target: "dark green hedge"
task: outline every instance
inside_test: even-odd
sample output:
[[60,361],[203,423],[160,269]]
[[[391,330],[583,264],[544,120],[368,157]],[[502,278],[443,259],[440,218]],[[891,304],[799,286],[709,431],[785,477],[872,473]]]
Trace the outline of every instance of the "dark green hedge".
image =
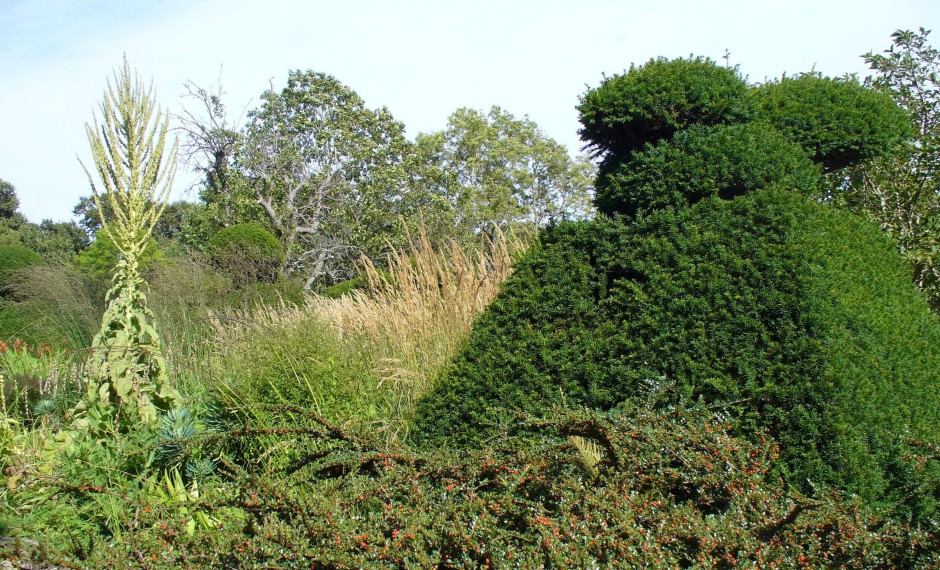
[[17,243],[11,243],[7,244],[0,244],[0,295],[3,295],[5,289],[11,284],[11,280],[19,270],[32,265],[38,265],[43,263],[42,257],[35,251]]
[[754,94],[759,109],[758,118],[769,123],[803,146],[813,159],[827,170],[834,170],[883,154],[895,146],[907,133],[911,123],[910,118],[887,94],[863,86],[853,79],[835,79],[813,74],[806,74],[769,83],[754,88]]
[[609,409],[635,397],[663,405],[728,402],[740,434],[765,429],[781,443],[782,472],[794,486],[808,492],[816,485],[835,485],[882,505],[900,500],[920,517],[936,508],[938,475],[930,486],[914,490],[915,476],[901,459],[911,453],[908,437],[937,443],[940,432],[940,324],[912,285],[890,242],[872,225],[791,193],[774,190],[754,193],[734,200],[707,199],[688,209],[666,209],[629,225],[612,220],[560,225],[546,232],[474,328],[469,342],[435,390],[419,403],[412,437],[415,444],[476,446],[493,436],[513,409],[535,414],[557,405]]
[[213,264],[231,274],[240,285],[258,281],[274,281],[286,259],[284,248],[273,234],[258,223],[242,223],[225,228],[217,232],[208,242],[208,253]]
[[821,171],[806,155],[802,148],[771,127],[754,123],[706,127],[696,126],[681,131],[672,139],[663,140],[641,152],[634,153],[629,161],[606,160],[602,165],[596,183],[595,204],[600,212],[610,215],[619,214],[631,217],[669,207],[687,207],[707,197],[716,196],[727,199],[773,185],[779,185],[812,194],[818,183]]
[[606,77],[600,86],[584,94],[578,107],[583,127],[579,132],[583,140],[598,153],[622,157],[641,149],[647,144],[671,137],[680,129],[693,125],[711,125],[747,121],[753,116],[754,111],[747,85],[734,69],[719,66],[709,59],[699,58],[670,60],[661,58],[651,60],[643,66],[633,67],[625,74]]

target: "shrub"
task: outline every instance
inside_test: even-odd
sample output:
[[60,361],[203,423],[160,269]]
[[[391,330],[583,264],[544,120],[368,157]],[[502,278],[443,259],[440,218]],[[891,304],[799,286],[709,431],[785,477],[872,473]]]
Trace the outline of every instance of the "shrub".
[[717,66],[713,61],[703,58],[669,60],[662,58],[654,59],[639,67],[632,66],[627,73],[605,78],[601,85],[582,96],[578,107],[583,127],[579,132],[582,138],[598,155],[607,154],[620,158],[649,144],[672,137],[677,131],[692,125],[711,125],[747,121],[754,113],[747,86],[736,70]]
[[630,399],[644,399],[661,384],[674,386],[666,403],[730,403],[741,435],[765,429],[781,443],[782,474],[795,486],[809,493],[814,485],[835,485],[880,505],[903,502],[902,512],[927,516],[936,509],[939,476],[924,484],[900,463],[911,454],[911,438],[936,444],[940,430],[937,369],[940,365],[940,326],[906,276],[904,267],[879,229],[849,215],[780,190],[758,192],[730,201],[707,199],[690,208],[662,210],[629,226],[613,220],[561,225],[546,233],[475,327],[468,343],[437,387],[418,405],[412,441],[429,447],[449,441],[462,446],[477,446],[497,433],[509,409],[538,414],[557,404],[608,410]]
[[7,296],[8,292],[7,289],[12,283],[14,278],[19,271],[26,267],[42,264],[44,259],[36,252],[22,245],[14,243],[0,244],[0,294]]
[[[126,510],[136,513],[124,541],[72,541],[72,549],[45,550],[45,559],[88,567],[157,568],[605,568],[928,568],[939,563],[940,538],[934,529],[884,523],[861,503],[825,489],[815,501],[791,493],[772,476],[776,456],[774,444],[757,438],[750,442],[731,434],[731,422],[719,411],[660,413],[632,406],[610,415],[585,412],[558,414],[537,422],[521,417],[514,430],[538,433],[544,444],[533,447],[517,437],[500,440],[490,449],[467,453],[439,450],[424,452],[384,445],[308,415],[279,426],[281,443],[302,451],[290,474],[241,472],[232,484],[207,486],[199,506],[223,521],[217,530],[189,532],[177,505],[131,498]],[[228,439],[260,437],[260,430],[249,429]],[[101,492],[86,488],[73,493],[93,497]],[[54,535],[66,534],[69,528],[56,524]]]
[[819,485],[842,488],[901,517],[936,520],[940,491],[940,469],[913,469],[904,459],[917,456],[917,441],[936,446],[940,437],[940,378],[940,325],[912,286],[901,261],[875,227],[781,188],[813,189],[819,173],[787,138],[798,143],[826,170],[838,168],[887,150],[903,134],[902,114],[890,99],[850,81],[806,75],[755,89],[763,119],[783,135],[759,124],[732,125],[749,120],[747,98],[735,73],[703,60],[655,61],[605,82],[582,99],[582,136],[605,157],[596,195],[601,212],[640,217],[560,225],[546,232],[474,328],[468,343],[433,390],[418,404],[412,440],[419,445],[477,446],[500,431],[510,409],[536,415],[553,406],[579,406],[607,410],[634,399],[657,405],[729,404],[739,435],[766,430],[782,444],[779,472],[794,487],[808,493]]
[[815,74],[805,74],[758,86],[753,90],[759,111],[758,119],[766,121],[803,146],[813,159],[829,171],[841,168],[884,154],[900,142],[910,127],[910,117],[886,94],[861,85],[855,79],[834,79]]
[[257,223],[243,223],[224,228],[215,234],[208,242],[208,251],[211,261],[218,267],[230,273],[240,285],[258,281],[274,281],[286,259],[283,247],[273,234]]
[[687,207],[707,197],[715,196],[728,199],[768,186],[777,185],[811,194],[818,184],[820,169],[810,161],[801,147],[770,127],[751,123],[710,127],[692,127],[680,132],[672,139],[667,139],[632,155],[629,161],[608,160],[602,165],[596,185],[595,204],[601,212],[611,215],[617,213],[631,217],[668,207]]
[[324,289],[321,293],[322,296],[332,299],[338,299],[344,296],[350,295],[357,291],[363,291],[367,289],[367,283],[359,274],[355,277],[338,282]]

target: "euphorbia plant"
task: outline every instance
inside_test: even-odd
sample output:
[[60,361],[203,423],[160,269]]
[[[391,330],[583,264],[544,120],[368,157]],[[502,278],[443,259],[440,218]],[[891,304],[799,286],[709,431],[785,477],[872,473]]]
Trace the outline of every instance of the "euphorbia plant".
[[145,89],[125,59],[121,73],[115,73],[115,86],[109,81],[100,109],[101,113],[86,129],[98,181],[84,164],[104,231],[118,249],[120,255],[106,299],[107,305],[100,330],[93,342],[87,398],[76,410],[79,424],[87,424],[91,418],[109,417],[116,431],[123,432],[140,421],[152,426],[160,413],[178,405],[179,395],[170,386],[160,342],[143,288],[144,282],[139,271],[139,261],[167,201],[175,172],[177,144],[166,147],[169,117],[155,105],[152,86]]

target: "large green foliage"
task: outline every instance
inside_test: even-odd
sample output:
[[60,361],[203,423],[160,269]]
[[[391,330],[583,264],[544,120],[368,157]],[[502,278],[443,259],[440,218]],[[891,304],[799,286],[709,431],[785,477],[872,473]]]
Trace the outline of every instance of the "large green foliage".
[[884,154],[898,144],[908,132],[910,117],[886,94],[863,86],[853,79],[833,79],[810,73],[767,83],[754,89],[754,93],[759,109],[758,119],[768,122],[804,147],[811,157],[828,171],[836,170]]
[[384,251],[389,240],[395,241],[402,236],[396,213],[401,203],[400,190],[406,187],[404,163],[411,146],[404,136],[404,127],[386,108],[368,109],[359,95],[332,76],[311,71],[290,71],[286,87],[278,91],[270,90],[263,93],[261,106],[248,113],[249,120],[242,140],[233,155],[241,182],[232,188],[232,192],[249,194],[260,207],[262,215],[284,246],[288,258],[287,271],[307,280],[308,287],[318,280],[332,281],[351,275],[353,264],[363,252],[374,256]]
[[89,246],[89,240],[87,234],[75,222],[54,222],[47,218],[39,224],[26,223],[22,226],[19,233],[20,241],[41,255],[46,261],[60,265],[70,262],[75,259],[76,255]]
[[629,161],[608,160],[603,163],[596,186],[595,202],[599,211],[609,215],[618,214],[631,217],[669,207],[686,207],[712,195],[727,199],[772,185],[779,185],[812,193],[818,185],[820,170],[809,159],[800,147],[772,128],[754,123],[708,127],[696,126],[680,132],[672,139],[665,139],[634,154]]
[[12,222],[16,224],[22,221],[22,216],[19,212],[19,199],[16,194],[16,190],[13,184],[0,178],[0,221],[8,223]]
[[450,115],[445,131],[418,135],[416,145],[418,163],[414,170],[414,190],[406,199],[412,210],[420,208],[429,235],[440,240],[454,239],[465,242],[474,240],[480,231],[490,231],[494,225],[504,228],[519,224],[539,227],[564,217],[583,218],[590,213],[590,191],[596,168],[584,157],[574,161],[563,146],[549,137],[528,117],[518,118],[495,105],[488,113],[462,108]]
[[807,491],[819,484],[840,486],[881,505],[910,498],[908,506],[921,515],[935,510],[937,488],[920,489],[901,459],[910,452],[908,437],[936,442],[940,427],[937,370],[940,365],[940,325],[906,278],[903,265],[877,229],[845,213],[783,191],[765,191],[728,201],[712,198],[686,209],[665,209],[629,226],[612,220],[562,225],[546,233],[475,328],[468,345],[437,388],[419,404],[413,440],[427,446],[449,441],[462,445],[478,445],[496,433],[509,408],[536,414],[555,404],[608,409],[668,386],[666,402],[730,403],[741,434],[764,428],[782,444],[783,472],[792,484]]
[[697,58],[670,60],[660,58],[654,59],[639,67],[631,66],[629,72],[605,78],[601,85],[582,96],[579,106],[583,127],[580,131],[581,136],[598,155],[608,154],[618,158],[641,149],[647,144],[670,138],[679,130],[692,125],[711,125],[747,121],[755,113],[745,82],[734,69],[724,68],[705,58]]
[[[913,456],[911,438],[937,443],[940,426],[938,378],[940,326],[905,277],[905,268],[876,228],[791,190],[814,194],[821,168],[837,169],[887,149],[904,131],[903,113],[886,97],[852,82],[806,75],[757,89],[763,121],[740,124],[747,114],[729,112],[744,96],[724,82],[694,84],[711,92],[694,97],[714,113],[687,103],[657,113],[670,119],[667,127],[625,120],[650,76],[672,78],[676,83],[664,91],[664,101],[681,100],[690,66],[709,78],[724,77],[714,65],[700,60],[655,61],[587,93],[581,105],[584,139],[605,155],[597,186],[599,210],[621,218],[558,226],[545,234],[474,329],[470,341],[439,385],[417,407],[414,440],[422,444],[478,445],[497,432],[508,408],[536,414],[559,404],[611,409],[633,399],[661,405],[722,404],[730,407],[742,435],[765,429],[781,444],[782,474],[796,487],[809,492],[817,485],[836,485],[877,504],[926,518],[936,515],[939,474],[931,471],[924,482],[905,459]],[[598,123],[597,101],[613,111]]]
[[231,274],[240,285],[258,281],[274,281],[286,260],[284,248],[273,234],[257,223],[242,223],[225,228],[216,233],[208,242],[208,253],[213,264]]

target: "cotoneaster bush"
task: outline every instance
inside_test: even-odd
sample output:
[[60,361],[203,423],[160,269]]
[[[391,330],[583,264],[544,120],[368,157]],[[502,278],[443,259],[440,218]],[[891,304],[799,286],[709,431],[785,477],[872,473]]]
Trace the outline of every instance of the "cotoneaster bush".
[[[895,524],[870,512],[861,501],[822,488],[817,499],[791,493],[770,475],[777,460],[775,446],[757,435],[745,440],[733,435],[732,421],[720,410],[655,412],[630,405],[612,414],[553,411],[542,419],[518,417],[492,448],[473,452],[421,451],[384,445],[292,409],[284,412],[300,420],[266,430],[245,430],[222,437],[229,440],[261,437],[282,429],[279,438],[301,454],[288,470],[277,474],[230,470],[231,483],[209,485],[201,500],[182,504],[209,513],[222,524],[215,530],[189,532],[178,506],[133,498],[129,503],[135,530],[118,543],[86,546],[84,553],[64,548],[34,558],[86,567],[159,568],[689,568],[927,568],[940,562],[937,531]],[[537,446],[513,434],[537,435]],[[76,495],[96,495],[95,489],[80,489]]]

